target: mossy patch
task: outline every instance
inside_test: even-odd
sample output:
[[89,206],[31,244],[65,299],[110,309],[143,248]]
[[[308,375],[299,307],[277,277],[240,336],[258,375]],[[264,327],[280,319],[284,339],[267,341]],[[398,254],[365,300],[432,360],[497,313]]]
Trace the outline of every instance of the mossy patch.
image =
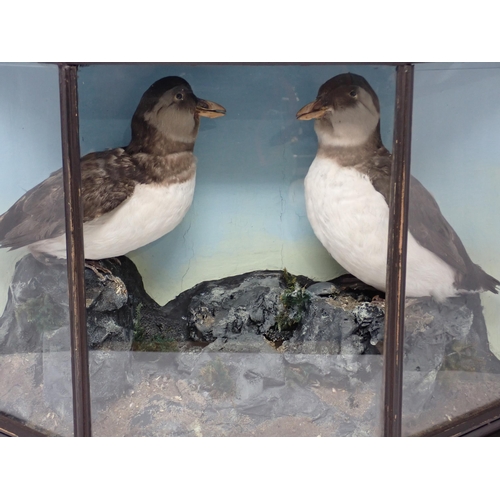
[[298,284],[296,277],[284,269],[283,273],[283,277],[286,287],[280,297],[280,302],[279,311],[276,317],[276,326],[279,332],[286,331],[290,331],[297,327],[302,321],[304,313],[306,312],[311,300],[311,294]]
[[136,309],[135,317],[133,321],[134,335],[132,346],[132,350],[146,352],[175,352],[179,350],[178,343],[176,340],[157,334],[152,336],[147,334],[147,332],[142,323],[142,318],[141,311],[143,304],[139,303]]

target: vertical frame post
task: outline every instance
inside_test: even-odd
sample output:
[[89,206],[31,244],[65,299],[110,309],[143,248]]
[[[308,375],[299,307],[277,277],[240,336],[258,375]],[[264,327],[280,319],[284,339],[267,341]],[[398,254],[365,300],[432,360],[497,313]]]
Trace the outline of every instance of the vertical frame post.
[[393,150],[393,162],[391,174],[388,252],[386,288],[386,303],[384,357],[384,436],[401,436],[402,420],[403,358],[406,267],[410,174],[411,136],[414,66],[409,64],[397,66],[395,120]]
[[84,266],[83,221],[83,211],[81,199],[81,181],[77,81],[77,65],[60,64],[59,69],[63,162],[63,172],[65,199],[67,262],[71,342],[71,351],[73,398],[74,430],[74,436],[91,436],[91,409],[86,320]]

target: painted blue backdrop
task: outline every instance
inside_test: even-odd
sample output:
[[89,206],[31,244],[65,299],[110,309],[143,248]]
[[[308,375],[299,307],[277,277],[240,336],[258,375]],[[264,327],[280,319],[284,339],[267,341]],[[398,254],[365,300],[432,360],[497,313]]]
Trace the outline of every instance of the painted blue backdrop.
[[[228,115],[216,120],[202,119],[195,150],[198,160],[197,186],[193,207],[181,225],[165,238],[131,254],[139,267],[148,288],[161,303],[202,280],[217,278],[257,269],[279,269],[285,267],[291,271],[325,279],[335,276],[341,271],[316,240],[306,218],[302,182],[315,153],[316,141],[312,123],[297,122],[295,115],[299,108],[314,99],[320,85],[333,75],[346,71],[348,67],[309,66],[124,66],[86,66],[80,70],[81,153],[127,144],[130,138],[130,119],[143,92],[154,81],[167,75],[179,75],[189,81],[198,96],[215,101],[226,107]],[[386,111],[383,126],[385,141],[390,144],[392,135],[394,96],[394,67],[357,67],[350,70],[365,75],[375,87]]]
[[[325,65],[243,66],[215,65],[89,65],[79,70],[81,154],[128,144],[130,137],[130,120],[143,92],[158,78],[177,74],[188,80],[198,96],[218,102],[227,108],[227,116],[216,120],[202,119],[195,150],[198,161],[197,184],[193,206],[180,226],[160,240],[129,255],[137,264],[150,294],[161,304],[198,282],[257,269],[286,269],[318,279],[329,279],[343,272],[315,239],[306,217],[303,194],[303,180],[317,148],[312,122],[299,122],[294,117],[298,109],[315,98],[319,86],[334,75],[348,71],[364,75],[379,95],[382,112],[382,134],[385,145],[391,150],[393,126],[395,74],[394,67]],[[436,197],[445,215],[461,237],[473,259],[488,272],[500,279],[500,260],[497,255],[500,242],[499,212],[500,104],[500,65],[456,64],[429,64],[416,67],[412,159],[412,171]],[[27,190],[61,166],[59,109],[57,67],[45,65],[0,65],[0,212],[4,211]],[[482,294],[493,349],[500,354],[498,296]],[[22,252],[1,252],[0,309],[4,303],[14,264]]]

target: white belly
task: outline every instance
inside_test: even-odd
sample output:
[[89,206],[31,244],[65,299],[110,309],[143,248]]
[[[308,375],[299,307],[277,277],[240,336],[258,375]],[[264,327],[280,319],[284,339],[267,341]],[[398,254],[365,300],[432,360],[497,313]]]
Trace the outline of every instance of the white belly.
[[[334,259],[349,272],[364,282],[384,292],[386,285],[386,270],[389,210],[383,195],[376,191],[368,177],[351,168],[342,167],[329,160],[315,158],[305,179],[305,194],[307,214],[315,234]],[[408,242],[406,292],[408,297],[433,296],[439,300],[456,295],[456,290],[453,284],[455,278],[453,269],[431,252],[423,247],[409,233]]]
[[[195,177],[183,183],[168,186],[140,184],[136,186],[132,196],[115,209],[93,221],[84,223],[84,248],[85,258],[95,260],[123,255],[154,241],[171,231],[181,222],[192,203],[195,185]],[[50,254],[60,258],[66,258],[65,234],[60,237],[43,241],[30,245],[30,250]]]

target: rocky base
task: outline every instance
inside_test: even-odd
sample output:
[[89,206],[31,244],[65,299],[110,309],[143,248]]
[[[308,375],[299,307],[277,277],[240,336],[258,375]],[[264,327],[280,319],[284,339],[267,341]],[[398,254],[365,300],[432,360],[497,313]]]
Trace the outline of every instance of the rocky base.
[[[111,272],[98,274],[86,269],[88,335],[93,409],[96,421],[121,407],[121,401],[134,400],[137,391],[148,391],[129,417],[127,435],[197,435],[190,424],[194,421],[219,422],[220,435],[248,435],[255,426],[273,427],[272,422],[302,419],[322,435],[378,435],[380,430],[385,301],[383,295],[348,275],[323,284],[281,271],[258,271],[199,284],[161,307],[146,294],[138,271],[130,260],[122,256],[119,263],[114,260],[100,262]],[[66,271],[63,265],[46,266],[27,255],[17,264],[6,308],[0,322],[0,352],[3,360],[36,356],[34,383],[42,386],[44,404],[71,428],[72,412]],[[479,296],[468,296],[438,304],[430,299],[407,299],[405,315],[404,380],[404,413],[416,423],[436,401],[437,382],[443,372],[500,374],[500,362],[489,352]],[[28,421],[38,420],[25,403],[0,408]],[[108,424],[108,435],[117,435]],[[114,418],[116,429],[122,428]],[[0,404],[6,405],[3,395]]]

